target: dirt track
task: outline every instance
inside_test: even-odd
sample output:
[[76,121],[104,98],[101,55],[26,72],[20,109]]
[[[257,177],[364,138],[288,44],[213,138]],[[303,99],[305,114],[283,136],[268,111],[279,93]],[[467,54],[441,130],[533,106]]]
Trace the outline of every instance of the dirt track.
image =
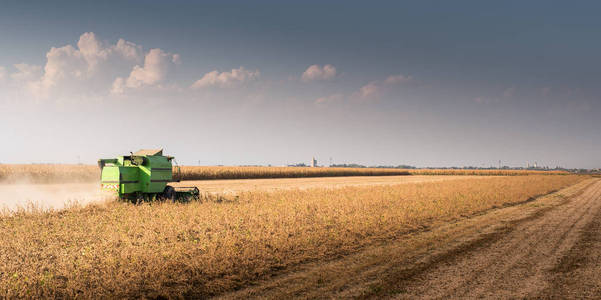
[[269,298],[389,298],[406,299],[541,298],[566,299],[601,298],[601,195],[601,179],[575,185],[559,193],[516,206],[493,210],[483,215],[450,224],[441,224],[434,228],[370,248],[353,255],[325,262],[316,262],[301,266],[294,271],[270,279],[243,290],[228,294],[224,298],[264,297]]
[[[475,243],[473,247],[438,264],[431,269],[406,281],[398,298],[480,298],[484,297],[507,298],[555,298],[595,296],[601,297],[601,269],[596,259],[601,253],[601,248],[591,245],[577,251],[572,250],[596,238],[598,247],[599,228],[599,218],[601,214],[601,182],[598,181],[581,195],[564,204],[547,211],[541,211],[531,217],[512,222],[488,239],[484,239],[481,244]],[[569,273],[588,274],[594,276],[581,276],[577,280]],[[587,261],[592,263],[578,265]],[[598,272],[589,272],[588,268]]]

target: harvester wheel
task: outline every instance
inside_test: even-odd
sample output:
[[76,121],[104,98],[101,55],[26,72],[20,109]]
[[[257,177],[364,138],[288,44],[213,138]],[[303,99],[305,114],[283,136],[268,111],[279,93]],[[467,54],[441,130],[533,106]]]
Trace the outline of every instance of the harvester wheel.
[[135,197],[135,198],[132,199],[132,202],[135,204],[142,204],[140,203],[144,202],[144,195],[141,193],[137,193]]
[[171,186],[166,186],[162,195],[164,200],[167,200],[175,202],[176,198],[176,193],[175,189]]

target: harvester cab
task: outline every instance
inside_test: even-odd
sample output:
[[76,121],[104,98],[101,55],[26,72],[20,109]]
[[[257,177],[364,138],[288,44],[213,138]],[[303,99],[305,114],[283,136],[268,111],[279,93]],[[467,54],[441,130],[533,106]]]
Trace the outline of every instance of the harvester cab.
[[134,202],[149,201],[156,200],[187,201],[191,199],[198,199],[199,195],[199,190],[195,187],[174,187],[166,184],[179,181],[179,166],[173,167],[174,157],[170,156],[164,156],[162,149],[151,150],[142,150],[112,159],[100,159],[98,163],[101,170],[101,189],[108,191],[113,191],[122,199]]

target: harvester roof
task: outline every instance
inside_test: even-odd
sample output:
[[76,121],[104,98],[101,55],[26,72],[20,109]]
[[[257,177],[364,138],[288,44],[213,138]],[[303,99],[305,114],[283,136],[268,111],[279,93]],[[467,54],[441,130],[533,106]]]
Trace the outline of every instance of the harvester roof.
[[133,154],[133,155],[140,156],[160,156],[164,155],[162,153],[163,149],[142,149],[134,153]]

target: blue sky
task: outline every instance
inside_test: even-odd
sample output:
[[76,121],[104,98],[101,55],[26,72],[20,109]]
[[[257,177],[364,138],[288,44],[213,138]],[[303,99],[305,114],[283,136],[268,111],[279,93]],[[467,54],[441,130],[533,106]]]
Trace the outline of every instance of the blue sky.
[[383,1],[369,2],[339,1],[294,3],[278,1],[227,1],[195,3],[184,1],[27,2],[11,1],[0,3],[0,137],[4,139],[0,162],[93,162],[100,157],[110,157],[145,147],[161,147],[187,164],[280,164],[307,162],[314,156],[321,162],[376,164],[408,164],[420,166],[486,166],[504,164],[519,166],[537,161],[539,165],[601,168],[601,101],[599,97],[601,38],[598,2],[520,1],[487,2],[477,1]]

